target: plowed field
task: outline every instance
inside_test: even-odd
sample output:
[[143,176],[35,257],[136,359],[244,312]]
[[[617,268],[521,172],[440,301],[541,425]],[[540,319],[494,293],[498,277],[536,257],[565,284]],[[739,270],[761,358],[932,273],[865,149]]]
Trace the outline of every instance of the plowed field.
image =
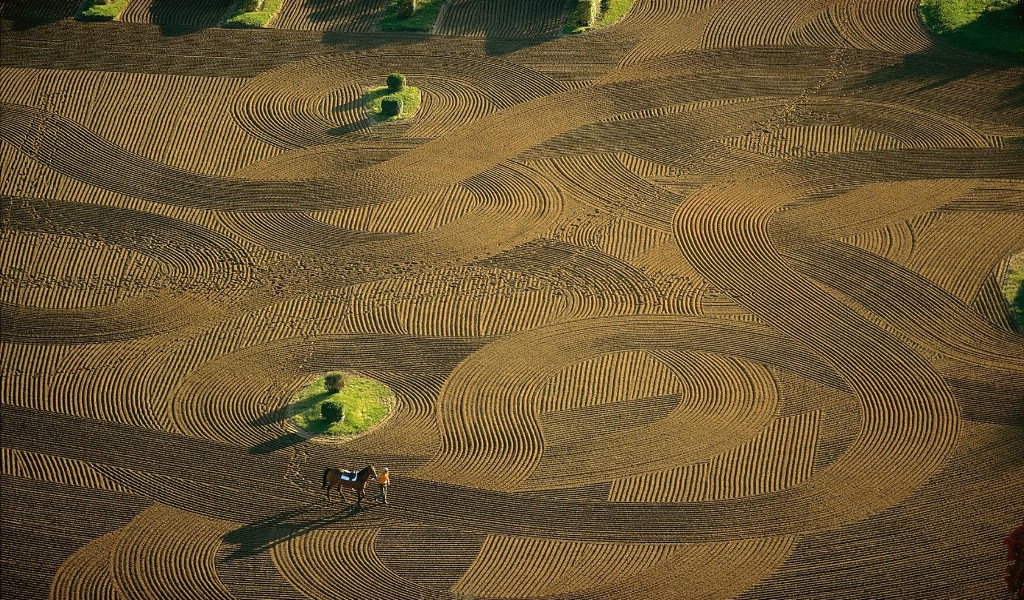
[[[991,599],[1003,597],[1004,538],[1024,517],[1024,337],[1013,332],[999,287],[1008,258],[1024,248],[1024,66],[948,47],[922,28],[914,0],[639,0],[621,23],[573,37],[558,34],[572,2],[451,0],[430,35],[375,31],[385,0],[287,0],[266,31],[218,29],[230,2],[134,0],[116,23],[79,23],[73,2],[6,2],[0,12],[0,239],[0,433],[2,437],[2,594],[4,598],[268,598]],[[311,439],[288,425],[295,393],[312,379],[339,369],[387,383],[397,398],[385,424],[348,442]],[[327,502],[319,485],[324,467],[391,467],[390,505]],[[378,122],[365,114],[361,94],[400,70],[424,95],[419,113],[404,121]]]

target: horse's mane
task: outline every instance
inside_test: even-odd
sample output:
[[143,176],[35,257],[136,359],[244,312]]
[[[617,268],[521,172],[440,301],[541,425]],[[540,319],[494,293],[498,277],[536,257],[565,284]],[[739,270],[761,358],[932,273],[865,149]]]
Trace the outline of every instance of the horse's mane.
[[369,474],[373,469],[372,465],[368,465],[359,471],[357,475],[357,479],[364,479],[369,476]]

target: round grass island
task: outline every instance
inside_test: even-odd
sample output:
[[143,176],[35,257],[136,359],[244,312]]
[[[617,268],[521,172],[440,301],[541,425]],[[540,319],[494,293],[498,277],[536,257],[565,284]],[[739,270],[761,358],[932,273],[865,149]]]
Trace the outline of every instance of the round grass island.
[[[396,121],[411,117],[418,111],[421,101],[421,93],[419,88],[407,85],[406,77],[398,72],[387,75],[387,85],[370,88],[365,91],[362,98],[365,109],[376,121]],[[398,108],[392,112],[388,110],[388,104]]]
[[[291,406],[289,420],[296,429],[313,437],[328,440],[347,440],[364,434],[380,425],[391,415],[394,404],[394,394],[388,386],[376,380],[349,373],[331,373],[317,378],[303,387],[297,394]],[[343,407],[343,417],[333,423],[322,416],[322,405],[333,401]],[[337,391],[332,391],[328,385],[331,375],[340,377],[341,385],[336,385]]]

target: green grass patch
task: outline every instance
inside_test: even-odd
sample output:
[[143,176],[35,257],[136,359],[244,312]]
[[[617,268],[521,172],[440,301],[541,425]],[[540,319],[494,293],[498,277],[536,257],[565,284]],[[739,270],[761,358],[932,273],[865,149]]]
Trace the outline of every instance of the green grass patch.
[[283,0],[264,0],[263,5],[260,10],[252,11],[248,10],[251,5],[252,0],[238,0],[235,4],[229,17],[223,22],[222,26],[230,28],[266,28],[274,16],[280,11]]
[[[397,92],[389,92],[387,86],[380,86],[369,90],[363,95],[364,108],[380,121],[392,121],[407,118],[415,114],[419,107],[421,100],[421,93],[418,87],[408,86]],[[402,112],[394,117],[385,117],[381,109],[382,100],[396,98],[401,100],[403,104]]]
[[1024,28],[1015,13],[1016,0],[922,0],[919,9],[921,17],[927,27],[951,43],[965,48],[984,53],[1019,58],[1024,57]]
[[580,33],[592,29],[597,29],[611,25],[622,19],[630,10],[634,4],[634,0],[602,0],[601,5],[601,12],[596,22],[590,26],[585,26],[576,21],[574,9],[568,20],[563,28],[563,33]]
[[404,19],[398,17],[397,0],[391,0],[385,12],[378,25],[381,30],[388,31],[410,31],[429,32],[433,27],[444,0],[420,0],[419,7],[411,17]]
[[[292,406],[294,414],[292,418],[295,425],[309,433],[334,437],[344,437],[361,433],[378,423],[390,412],[393,393],[387,385],[371,379],[347,375],[344,386],[335,394],[329,393],[325,384],[324,377],[320,377],[301,390]],[[329,399],[339,402],[344,406],[345,415],[343,420],[333,423],[326,422],[321,416],[321,404]]]
[[1006,279],[1003,285],[1003,293],[1010,305],[1010,311],[1016,330],[1024,335],[1024,253],[1020,253],[1011,258]]
[[86,0],[80,7],[76,15],[77,19],[85,21],[109,21],[118,18],[126,8],[130,0],[115,0],[109,3],[102,0]]

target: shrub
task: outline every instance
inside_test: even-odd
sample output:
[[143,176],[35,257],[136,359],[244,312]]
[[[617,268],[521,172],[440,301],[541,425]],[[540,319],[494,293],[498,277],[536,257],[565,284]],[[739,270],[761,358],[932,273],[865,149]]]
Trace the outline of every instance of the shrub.
[[401,114],[403,106],[401,99],[395,98],[385,99],[381,102],[381,108],[382,112],[385,117],[394,117]]
[[596,23],[599,15],[600,0],[579,0],[577,5],[576,14],[576,19],[579,26],[590,27]]
[[327,400],[322,403],[320,407],[321,415],[324,420],[329,423],[333,423],[342,420],[344,417],[344,406],[339,402],[331,400]]
[[418,8],[418,0],[397,0],[396,5],[396,14],[398,18],[405,19],[412,17]]
[[405,75],[397,72],[393,72],[387,76],[387,83],[388,91],[393,93],[400,91],[406,87],[407,80]]
[[345,378],[343,373],[330,373],[324,377],[325,386],[328,392],[332,394],[337,393],[345,384]]
[[242,6],[242,10],[245,12],[257,12],[263,9],[263,0],[245,0]]

